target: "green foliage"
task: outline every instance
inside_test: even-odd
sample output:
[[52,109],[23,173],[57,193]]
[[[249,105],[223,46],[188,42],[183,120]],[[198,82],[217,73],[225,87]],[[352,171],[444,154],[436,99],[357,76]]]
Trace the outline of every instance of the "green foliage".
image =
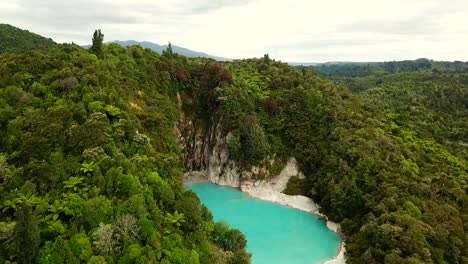
[[[100,263],[147,263],[151,261],[163,263],[249,263],[250,256],[245,251],[246,240],[241,233],[222,224],[213,224],[211,216],[193,193],[185,191],[181,184],[183,164],[175,130],[181,108],[185,118],[195,119],[194,126],[204,132],[219,128],[221,133],[233,135],[229,143],[231,157],[245,166],[263,164],[274,168],[294,155],[306,179],[291,182],[288,191],[303,192],[319,203],[322,211],[332,220],[343,223],[348,263],[466,263],[468,256],[466,236],[468,168],[465,149],[466,119],[466,79],[462,64],[450,65],[440,69],[388,74],[393,64],[366,67],[363,79],[341,79],[338,85],[319,77],[306,69],[300,71],[268,58],[244,60],[222,63],[204,59],[188,59],[174,53],[162,56],[139,47],[122,48],[116,44],[102,45],[102,36],[96,32],[96,46],[92,54],[74,44],[47,51],[0,55],[0,224],[1,256],[5,261],[27,263],[95,262]],[[399,72],[429,68],[427,61],[421,60],[415,63],[396,64]],[[344,84],[365,92],[356,96],[345,89]],[[177,105],[177,94],[183,102]],[[90,255],[89,242],[95,256]]]
[[[414,61],[376,63],[373,70],[364,73],[352,74],[348,71],[350,64],[321,66],[317,68],[319,72],[330,76],[337,82],[347,86],[366,102],[369,107],[375,106],[382,109],[386,112],[386,116],[398,125],[402,125],[416,131],[420,137],[435,139],[439,143],[449,148],[452,153],[465,159],[468,157],[468,151],[466,145],[468,141],[467,132],[468,115],[465,98],[468,98],[468,76],[466,72],[468,64],[459,61],[451,62],[441,62],[422,59]],[[358,72],[363,71],[368,66],[362,65],[356,65],[352,68]],[[334,68],[333,72],[327,71]],[[377,66],[380,70],[375,70]]]
[[86,263],[91,264],[107,264],[107,262],[103,256],[92,256],[88,262]]
[[361,77],[366,77],[372,75],[377,75],[389,73],[392,74],[402,72],[416,72],[431,69],[435,72],[443,71],[458,72],[462,72],[468,68],[468,64],[460,61],[450,62],[429,60],[424,58],[414,60],[379,62],[369,63],[364,62],[362,63],[327,63],[316,65],[318,66],[311,66],[318,72],[329,77],[348,77],[352,78]]
[[175,210],[180,213],[184,216],[186,220],[184,222],[182,226],[184,230],[195,231],[199,229],[202,224],[204,219],[203,220],[202,213],[203,215],[202,207],[198,198],[194,192],[190,191],[186,191],[180,196],[179,196],[174,205]]
[[229,158],[232,160],[236,161],[240,161],[242,157],[242,151],[241,146],[240,139],[239,135],[235,134],[229,140],[228,144],[229,154]]
[[307,184],[306,186],[307,180],[305,179],[301,179],[298,177],[291,177],[287,184],[287,188],[282,192],[289,195],[306,195],[307,193]]
[[[79,190],[79,185],[83,182],[84,178],[76,177],[70,177],[69,180],[63,182],[64,184],[64,188],[66,189],[70,189],[75,192]],[[79,170],[82,171],[83,171],[83,167]],[[87,170],[86,168],[85,166],[85,170]]]
[[94,166],[94,161],[89,163],[84,162],[82,165],[82,168],[80,168],[80,171],[84,173],[88,173],[93,172]]
[[111,105],[107,105],[104,109],[110,116],[114,117],[118,117],[121,113],[120,109],[116,107]]
[[84,202],[83,207],[83,214],[84,221],[88,224],[90,228],[95,228],[101,223],[105,223],[109,221],[113,215],[113,211],[112,202],[104,196],[98,196],[90,199]]
[[182,227],[181,226],[182,224],[186,222],[185,217],[185,216],[177,211],[175,211],[174,214],[168,213],[167,212],[164,218],[164,222],[166,227],[165,233],[168,234],[170,234],[174,232],[176,228]]
[[[21,263],[154,263],[169,261],[176,263],[210,263],[213,252],[211,234],[212,218],[193,193],[184,191],[181,181],[183,166],[174,128],[178,119],[176,92],[183,90],[185,74],[193,69],[199,73],[200,83],[218,86],[225,86],[228,71],[220,64],[190,67],[186,59],[176,54],[166,57],[138,47],[121,48],[117,45],[102,45],[102,35],[97,32],[92,53],[74,45],[66,45],[46,51],[0,55],[0,193],[0,257],[6,261]],[[176,246],[164,241],[164,236],[178,236]],[[212,79],[211,72],[217,73]]]
[[90,52],[94,54],[99,58],[102,59],[104,55],[103,50],[103,46],[104,34],[102,34],[100,29],[96,30],[95,29],[92,40],[92,45],[90,48]]
[[69,244],[70,246],[70,250],[73,252],[74,256],[82,261],[88,261],[91,257],[93,253],[90,239],[87,235],[82,233],[83,234],[77,234],[72,237]]
[[170,57],[173,55],[173,51],[171,42],[168,42],[168,44],[166,50],[163,51],[163,55]]
[[33,263],[34,259],[38,252],[40,241],[40,232],[38,224],[38,220],[37,216],[33,211],[30,205],[26,204],[20,207],[17,212],[16,215],[17,222],[15,227],[14,234],[15,252],[20,263],[26,263],[24,264]]
[[140,235],[143,240],[147,240],[151,239],[156,232],[156,230],[153,223],[149,220],[146,218],[140,218],[138,222],[139,225]]
[[247,116],[242,124],[240,128],[240,134],[239,139],[242,156],[242,160],[248,165],[256,165],[260,162],[266,158],[268,147],[265,139],[265,135],[262,128],[258,125],[256,120],[254,116]]
[[35,50],[41,50],[50,49],[58,46],[52,39],[43,37],[25,30],[20,29],[7,24],[0,24],[0,36],[2,36],[0,39],[0,53],[8,53],[24,51]]
[[125,264],[142,263],[138,261],[142,256],[142,253],[143,249],[137,244],[132,244],[126,248],[123,255],[118,262],[120,264]]
[[59,237],[53,242],[49,242],[51,241],[46,242],[45,246],[40,250],[38,258],[36,263],[44,264],[48,263],[55,264],[63,263],[72,264],[77,264],[81,262],[73,253],[69,245],[69,241],[65,240],[61,237]]
[[244,236],[239,230],[235,229],[230,229],[228,224],[223,222],[216,223],[214,228],[213,235],[214,240],[226,250],[234,252],[245,248],[247,242]]

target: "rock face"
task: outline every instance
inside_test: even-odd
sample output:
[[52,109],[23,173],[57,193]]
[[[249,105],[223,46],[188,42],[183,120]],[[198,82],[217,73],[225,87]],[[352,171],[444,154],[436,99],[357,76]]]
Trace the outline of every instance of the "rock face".
[[202,175],[210,181],[218,184],[227,185],[235,187],[240,187],[240,180],[238,168],[233,161],[229,161],[228,146],[229,134],[223,131],[219,122],[204,127],[189,120],[182,116],[177,128],[177,133],[179,142],[183,155],[185,165],[190,173],[197,175]]
[[212,124],[205,126],[198,124],[181,114],[180,121],[177,127],[178,140],[182,150],[185,164],[189,172],[186,177],[194,176],[206,178],[209,181],[221,185],[231,186],[242,190],[257,187],[270,188],[275,191],[282,192],[286,187],[287,183],[292,176],[305,177],[299,170],[295,158],[290,158],[279,175],[271,175],[270,166],[275,162],[274,157],[264,162],[258,166],[252,166],[249,170],[243,169],[235,161],[229,160],[229,149],[228,145],[231,133],[227,132],[222,129],[221,122],[212,122]]

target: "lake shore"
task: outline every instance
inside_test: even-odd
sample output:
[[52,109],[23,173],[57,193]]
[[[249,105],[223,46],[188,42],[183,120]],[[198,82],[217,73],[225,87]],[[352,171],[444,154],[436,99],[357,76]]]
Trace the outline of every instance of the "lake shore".
[[[257,186],[251,182],[243,182],[240,187],[232,186],[231,187],[237,188],[248,195],[254,198],[279,204],[289,207],[308,212],[324,220],[328,228],[341,236],[340,225],[336,223],[329,221],[325,215],[319,212],[319,206],[311,199],[305,196],[297,195],[295,196],[287,195],[265,185]],[[323,264],[346,264],[345,255],[345,244],[342,240],[339,250],[334,258],[323,262]],[[196,174],[184,175],[184,184],[190,185],[199,183],[210,182],[209,180],[205,178],[197,172]]]

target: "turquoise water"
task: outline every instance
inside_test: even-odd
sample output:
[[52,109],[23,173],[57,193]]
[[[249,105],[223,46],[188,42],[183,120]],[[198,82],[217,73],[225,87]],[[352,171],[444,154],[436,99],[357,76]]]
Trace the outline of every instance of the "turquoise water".
[[248,242],[247,246],[248,252],[252,253],[252,264],[310,264],[321,263],[326,260],[331,259],[336,255],[340,245],[340,240],[339,236],[327,228],[324,222],[306,212],[272,203],[250,198],[235,188],[219,186],[211,183],[201,183],[188,186],[187,187],[195,192],[200,198],[202,203],[210,209],[216,221],[224,220],[233,228],[241,230],[245,235]]

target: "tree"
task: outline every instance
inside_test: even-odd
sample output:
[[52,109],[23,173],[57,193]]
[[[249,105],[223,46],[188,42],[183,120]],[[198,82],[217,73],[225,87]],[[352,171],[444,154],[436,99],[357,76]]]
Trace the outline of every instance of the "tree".
[[266,157],[268,149],[267,143],[265,139],[265,135],[262,127],[258,125],[255,116],[247,116],[244,120],[243,124],[241,124],[240,135],[240,141],[242,153],[242,158],[244,162],[248,165],[255,165],[262,161]]
[[88,264],[107,264],[107,263],[104,257],[102,256],[92,256],[88,262]]
[[37,255],[40,242],[40,231],[38,226],[38,222],[37,218],[30,205],[26,204],[20,207],[16,214],[17,224],[15,230],[15,234],[14,241],[16,248],[17,259],[19,263],[27,264],[32,263],[36,255]]
[[269,96],[265,101],[265,107],[270,117],[274,117],[277,115],[278,109],[277,101],[276,101],[275,97],[271,96]]
[[75,257],[83,261],[85,261],[89,260],[93,252],[91,243],[90,239],[86,234],[80,233],[73,236],[70,241],[69,244],[71,252],[75,255]]
[[229,259],[228,263],[231,264],[250,264],[251,254],[247,253],[244,248],[243,250],[239,250],[233,253],[235,254]]
[[163,51],[163,55],[165,55],[169,57],[173,55],[173,51],[171,42],[168,42],[168,44],[166,50]]
[[263,61],[264,63],[268,64],[272,61],[271,60],[269,56],[269,54],[264,54]]
[[237,229],[231,229],[227,223],[221,221],[215,224],[213,234],[213,240],[224,249],[230,251],[236,252],[241,250],[246,247],[247,241],[242,233]]
[[190,231],[195,231],[199,229],[201,225],[203,220],[202,215],[202,208],[199,200],[195,193],[191,192],[192,191],[188,191],[179,196],[177,200],[176,200],[174,208],[179,212],[186,216],[187,220],[183,226],[185,230]]
[[93,35],[92,41],[92,45],[90,49],[91,52],[101,59],[103,58],[103,54],[102,45],[103,47],[104,34],[102,34],[100,29],[96,29]]
[[42,247],[39,253],[36,263],[41,264],[60,264],[64,263],[69,264],[77,264],[81,261],[75,256],[70,248],[68,240],[64,240],[60,235],[55,241],[56,242],[47,241],[44,247]]
[[105,224],[101,223],[94,234],[94,240],[93,244],[94,246],[95,252],[101,255],[108,255],[112,253],[116,246],[116,242],[113,237],[114,235],[114,227],[110,224]]
[[115,224],[114,233],[115,231],[115,236],[120,242],[133,241],[137,241],[139,237],[139,232],[140,228],[137,222],[137,220],[133,215],[127,214],[122,216],[121,216],[116,220]]

